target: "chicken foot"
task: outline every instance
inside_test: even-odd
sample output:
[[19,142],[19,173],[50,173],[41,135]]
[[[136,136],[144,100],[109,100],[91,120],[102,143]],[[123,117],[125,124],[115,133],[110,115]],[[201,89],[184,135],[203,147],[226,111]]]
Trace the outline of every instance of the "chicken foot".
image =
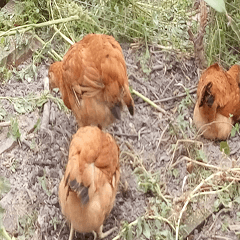
[[116,230],[117,230],[117,227],[115,227],[109,230],[104,233],[102,232],[103,226],[103,224],[99,229],[96,235],[95,231],[94,233],[93,231],[94,236],[94,240],[96,240],[98,235],[99,239],[102,239],[106,237]]
[[[94,240],[96,240],[98,235],[99,239],[102,239],[106,237],[116,230],[117,230],[117,227],[115,227],[109,230],[104,233],[102,231],[103,225],[98,229],[100,230],[96,233],[95,231],[92,232],[94,236]],[[74,235],[75,231],[71,223],[70,235],[68,240],[73,240]]]
[[68,240],[72,240],[74,235],[74,231],[75,232],[73,227],[71,223],[70,235]]

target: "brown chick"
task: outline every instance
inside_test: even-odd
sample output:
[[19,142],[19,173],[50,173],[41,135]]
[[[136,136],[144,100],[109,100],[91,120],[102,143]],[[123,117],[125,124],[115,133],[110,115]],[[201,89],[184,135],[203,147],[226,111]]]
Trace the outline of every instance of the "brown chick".
[[75,230],[82,233],[90,232],[94,232],[94,239],[98,236],[99,238],[103,238],[107,236],[115,230],[114,228],[104,233],[102,231],[103,223],[110,212],[113,206],[120,177],[119,152],[118,146],[111,135],[102,131],[98,127],[89,126],[80,128],[74,136],[70,145],[69,156],[68,162],[64,176],[59,185],[59,201],[61,206],[62,212],[71,224],[71,230],[69,240],[72,240],[73,236]]
[[99,34],[88,34],[80,41],[72,45],[64,57],[62,61],[53,63],[49,69],[49,73],[50,89],[57,87],[59,88],[64,102],[67,107],[72,110],[77,120],[80,127],[90,125],[105,127],[112,123],[116,119],[120,119],[121,114],[120,114],[123,104],[126,104],[131,115],[134,115],[134,103],[129,88],[126,66],[124,58],[120,44],[111,36]]
[[199,81],[197,92],[197,101],[195,106],[193,120],[197,128],[201,130],[205,138],[210,139],[220,139],[224,140],[228,137],[231,131],[233,124],[240,119],[240,91],[239,87],[240,83],[240,66],[236,65],[232,66],[229,71],[225,71],[216,63],[205,70],[202,75]]

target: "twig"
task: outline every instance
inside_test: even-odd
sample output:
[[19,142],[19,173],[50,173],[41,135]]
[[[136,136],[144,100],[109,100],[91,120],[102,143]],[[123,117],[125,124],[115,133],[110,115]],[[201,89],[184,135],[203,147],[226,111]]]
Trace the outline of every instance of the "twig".
[[189,195],[187,198],[187,199],[179,215],[179,216],[176,229],[176,238],[174,239],[178,240],[179,239],[178,235],[179,237],[179,233],[180,221],[181,223],[182,216],[186,209],[188,204],[191,200],[192,199],[194,194],[207,182],[213,178],[217,176],[219,176],[224,173],[222,172],[219,172],[215,173],[211,175],[207,178],[203,180],[202,181]]
[[210,195],[219,193],[224,191],[228,189],[234,182],[234,179],[229,185],[221,189],[213,191],[210,191],[197,193],[192,196],[192,198],[203,195]]
[[165,128],[163,130],[159,139],[159,140],[155,153],[155,155],[161,143],[164,133],[165,133],[169,126],[169,124],[167,124]]
[[164,65],[155,65],[154,67],[153,65],[151,72],[159,70],[162,70],[164,67]]
[[211,231],[219,216],[222,212],[226,212],[225,213],[229,211],[229,209],[226,209],[224,208],[222,209],[216,214],[215,219],[212,224],[208,230],[208,232],[212,232]]
[[141,97],[144,101],[148,103],[159,111],[165,114],[167,113],[165,110],[158,106],[152,101],[148,98],[143,95],[137,91],[133,89],[132,88],[132,93],[133,93],[139,97]]
[[166,91],[175,79],[174,75],[173,77],[174,78],[170,81],[161,94],[161,96],[165,96],[164,95]]
[[[176,99],[177,98],[179,98],[187,96],[187,93],[182,93],[182,94],[175,96],[162,99],[156,100],[154,100],[154,103],[164,102]],[[194,93],[197,91],[197,88],[195,88],[191,90],[190,89],[189,94]]]
[[174,149],[173,155],[171,161],[169,163],[167,169],[168,167],[172,168],[173,167],[172,163],[174,159],[177,148],[179,143],[184,142],[194,143],[198,143],[199,144],[203,147],[203,143],[199,141],[188,139],[178,139]]
[[194,160],[188,157],[185,156],[183,157],[179,160],[175,162],[175,163],[171,165],[171,169],[172,168],[181,162],[181,161],[186,160],[197,164],[201,166],[214,169],[220,171],[225,171],[226,169],[221,168],[217,166],[212,165],[202,162]]
[[[122,136],[131,137],[139,137],[139,135],[137,134],[129,134],[125,133],[113,132],[108,132],[112,135]],[[143,131],[145,132],[140,132],[140,134],[147,134],[152,132],[150,131]]]
[[126,66],[131,67],[137,70],[138,70],[138,67],[136,65],[132,65],[132,64],[126,62]]
[[135,79],[132,81],[135,81],[140,84],[146,87],[147,88],[151,87],[149,86],[143,82],[132,73],[131,72],[128,76],[129,80],[131,78]]
[[232,240],[232,238],[230,238],[222,236],[217,235],[213,235],[212,234],[211,239],[215,239],[218,240],[216,239],[227,240]]
[[9,121],[5,122],[0,122],[0,127],[6,127],[11,125],[11,122]]

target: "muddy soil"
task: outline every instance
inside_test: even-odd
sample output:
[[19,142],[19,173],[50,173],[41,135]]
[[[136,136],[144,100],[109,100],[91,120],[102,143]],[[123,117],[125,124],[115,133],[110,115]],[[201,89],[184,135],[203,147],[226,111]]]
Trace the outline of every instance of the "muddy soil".
[[[139,156],[146,170],[160,173],[160,181],[165,184],[164,194],[172,200],[183,196],[182,187],[184,177],[188,175],[185,161],[175,166],[178,172],[177,177],[166,173],[166,169],[172,163],[173,145],[181,138],[194,139],[192,121],[194,102],[196,98],[196,88],[198,80],[197,71],[193,59],[185,59],[153,47],[150,48],[150,59],[144,60],[145,48],[134,49],[126,44],[122,44],[126,60],[130,84],[133,88],[167,111],[167,115],[158,111],[140,98],[134,95],[135,107],[135,114],[132,118],[126,110],[122,115],[122,120],[117,122],[107,129],[116,138],[121,150],[121,181],[113,210],[103,226],[105,231],[115,226],[119,229],[106,239],[112,239],[119,232],[124,221],[131,222],[144,215],[149,204],[150,193],[145,193],[138,188],[137,179],[133,171],[138,164],[133,156]],[[43,111],[42,107],[18,116],[19,127],[22,134],[22,141],[3,152],[0,157],[0,174],[9,180],[12,189],[2,197],[0,204],[6,209],[4,221],[5,228],[12,235],[19,239],[69,239],[69,227],[61,213],[58,201],[58,186],[66,165],[71,138],[77,129],[77,124],[72,114],[61,111],[55,103],[49,100],[51,109],[50,123],[46,131],[34,131],[34,127],[42,117]],[[191,239],[214,239],[213,236],[220,236],[215,239],[238,239],[236,234],[228,228],[224,229],[222,223],[227,221],[229,225],[239,224],[237,214],[240,209],[234,205],[226,211],[221,212],[214,223],[215,214],[211,215],[202,225],[192,233]],[[26,80],[20,81],[13,77],[7,84],[1,84],[0,91],[1,96],[15,97],[26,96],[32,93],[39,96],[43,89],[43,80],[47,73],[49,62],[44,62],[38,66],[38,73],[36,77]],[[228,141],[231,151],[230,158],[226,158],[220,151],[218,142],[207,141],[201,137],[198,138],[203,144],[209,163],[224,166],[231,166],[234,158],[235,165],[240,165],[239,154],[239,134]],[[14,116],[15,112],[12,102],[2,99],[1,104],[8,114]],[[0,145],[4,145],[8,137],[9,127],[0,128]],[[181,156],[189,156],[185,146],[180,144],[175,154],[174,161]],[[75,239],[93,239],[93,234],[76,234]],[[189,106],[184,105],[182,100],[187,98],[185,88],[190,91]],[[188,123],[182,132],[175,128],[181,123]],[[188,192],[192,187],[186,183],[184,191]],[[30,64],[31,59],[19,67],[24,68]],[[176,126],[171,129],[176,134],[172,134],[169,125]],[[181,112],[178,111],[181,104]]]

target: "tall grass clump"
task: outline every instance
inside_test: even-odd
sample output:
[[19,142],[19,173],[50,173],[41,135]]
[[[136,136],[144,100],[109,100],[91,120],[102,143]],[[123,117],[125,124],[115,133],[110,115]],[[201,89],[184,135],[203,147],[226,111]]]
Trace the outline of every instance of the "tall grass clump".
[[219,12],[214,9],[210,9],[209,25],[207,39],[208,44],[207,45],[206,52],[208,60],[208,66],[214,62],[219,62],[225,67],[229,67],[234,64],[240,64],[240,34],[239,36],[240,30],[240,4],[239,0],[226,0],[225,3],[225,12]]

